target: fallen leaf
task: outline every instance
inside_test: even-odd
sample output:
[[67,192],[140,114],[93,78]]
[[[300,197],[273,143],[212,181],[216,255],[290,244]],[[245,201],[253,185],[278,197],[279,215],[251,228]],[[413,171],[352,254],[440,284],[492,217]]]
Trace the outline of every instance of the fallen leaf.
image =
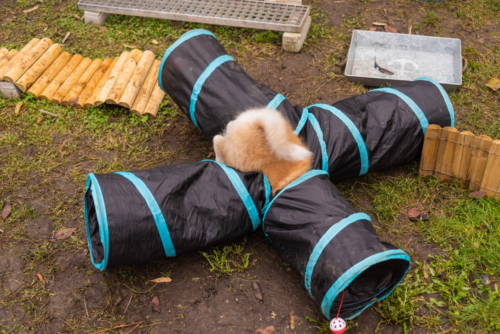
[[485,39],[483,38],[479,38],[481,39],[478,39],[479,44],[480,43],[484,43]]
[[55,237],[60,240],[65,239],[71,235],[76,229],[77,228],[66,228],[61,230],[55,234]]
[[151,43],[155,45],[158,45],[160,43],[156,40],[154,39],[150,41],[152,42]]
[[75,14],[72,15],[79,20],[83,19],[79,16],[80,15]]
[[467,196],[470,198],[482,199],[483,198],[486,196],[486,193],[481,191],[474,191],[476,192],[472,192]]
[[26,287],[31,288],[36,284],[36,281],[33,281],[35,282],[31,282],[33,283],[31,284],[26,283]]
[[290,314],[290,328],[292,331],[295,330],[295,320],[294,311],[292,310]]
[[369,31],[377,31],[377,28],[375,27],[371,27],[370,26]]
[[397,30],[397,29],[392,27],[388,25],[385,25],[384,28],[386,32],[395,33],[399,32]]
[[257,334],[270,334],[275,332],[275,327],[273,326],[267,326],[269,327],[259,329],[254,332]]
[[376,26],[380,26],[384,27],[387,25],[385,23],[373,22],[372,25]]
[[4,220],[8,217],[11,212],[11,206],[9,201],[7,201],[3,203],[2,218]]
[[158,297],[156,296],[154,296],[151,303],[152,303],[152,307],[153,311],[158,312],[160,312],[159,301]]
[[427,221],[431,219],[425,214],[418,209],[417,208],[413,208],[408,211],[408,218],[412,221]]
[[43,31],[44,32],[49,28],[47,27],[45,27]]
[[25,13],[29,13],[34,11],[39,8],[39,5],[36,6],[30,9],[22,11]]
[[426,262],[424,262],[423,265],[423,269],[424,277],[425,279],[429,279],[429,277],[428,273],[426,269]]
[[40,282],[43,282],[43,278],[41,274],[37,274],[38,278],[39,278]]
[[261,302],[263,301],[263,297],[261,293],[260,289],[257,283],[257,282],[254,281],[253,284],[253,288],[255,296],[255,298]]
[[161,277],[153,280],[149,280],[152,282],[157,283],[167,283],[171,282],[171,278],[165,277]]
[[124,47],[132,49],[136,48],[138,46],[130,45],[125,45],[124,43]]
[[487,83],[486,82],[486,86],[490,88],[494,91],[498,91],[496,90],[500,89],[500,80],[498,78],[494,77],[494,78],[489,79]]
[[207,159],[209,159],[213,157],[214,157],[214,152],[213,152],[209,153],[209,155],[207,157]]
[[65,36],[61,44],[64,44],[69,36],[70,36],[71,32],[68,32]]
[[42,116],[38,118],[37,122],[38,124],[42,122],[43,118],[43,116]]
[[97,28],[101,31],[106,31],[109,29],[106,27],[100,26]]
[[420,210],[415,208],[413,208],[408,211],[408,217],[411,219],[409,220],[413,219],[418,218],[418,217],[420,214]]
[[21,101],[17,103],[15,109],[15,114],[18,115],[23,104],[23,101]]

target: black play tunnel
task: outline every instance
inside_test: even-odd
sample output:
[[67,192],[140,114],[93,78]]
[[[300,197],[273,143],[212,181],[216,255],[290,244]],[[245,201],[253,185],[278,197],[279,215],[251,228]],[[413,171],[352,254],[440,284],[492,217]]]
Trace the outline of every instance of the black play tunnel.
[[381,171],[393,166],[406,163],[419,157],[422,148],[425,129],[428,124],[436,124],[442,126],[454,126],[454,111],[448,95],[438,83],[428,78],[420,78],[412,82],[386,88],[376,89],[364,94],[345,99],[332,105],[316,104],[305,108],[294,106],[282,95],[249,77],[225,50],[212,33],[205,30],[190,30],[165,51],[158,77],[160,87],[168,94],[179,107],[210,140],[222,132],[228,122],[245,110],[266,107],[281,111],[314,154],[313,168],[329,171],[332,182],[364,174],[370,171]]
[[346,292],[340,315],[350,320],[373,303],[386,297],[403,278],[410,265],[410,258],[406,253],[378,239],[369,217],[363,213],[356,213],[328,178],[328,173],[312,169],[270,199],[270,186],[261,174],[239,172],[213,161],[203,161],[198,163],[176,164],[143,171],[88,175],[85,208],[89,246],[93,264],[99,269],[136,264],[180,255],[249,234],[263,222],[264,231],[287,262],[302,275],[304,286],[329,319],[337,313],[341,291]]
[[302,276],[305,287],[328,319],[337,313],[341,291],[345,294],[341,315],[350,320],[371,304],[386,297],[403,278],[410,265],[409,255],[389,244],[380,242],[367,215],[355,212],[330,181],[363,174],[369,171],[386,169],[416,158],[420,152],[426,124],[453,125],[453,109],[446,94],[438,84],[425,79],[387,89],[374,91],[338,102],[332,106],[314,105],[306,108],[294,107],[281,95],[250,78],[232,59],[211,33],[203,30],[193,30],[184,35],[167,50],[160,68],[159,84],[177,104],[210,139],[223,130],[226,124],[242,112],[251,108],[268,106],[283,113],[315,155],[314,168],[271,198],[269,185],[261,174],[237,172],[223,165],[208,161],[167,166],[139,172],[96,175],[90,174],[85,199],[85,214],[93,264],[99,269],[145,262],[200,249],[250,233],[263,221],[264,231],[282,255]]

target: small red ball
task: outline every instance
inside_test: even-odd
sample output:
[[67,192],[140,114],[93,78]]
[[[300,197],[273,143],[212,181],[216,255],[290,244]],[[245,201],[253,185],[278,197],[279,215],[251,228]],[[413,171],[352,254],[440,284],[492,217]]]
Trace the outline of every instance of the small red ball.
[[332,332],[336,334],[340,334],[344,332],[346,329],[346,322],[341,318],[334,318],[330,323],[330,328]]

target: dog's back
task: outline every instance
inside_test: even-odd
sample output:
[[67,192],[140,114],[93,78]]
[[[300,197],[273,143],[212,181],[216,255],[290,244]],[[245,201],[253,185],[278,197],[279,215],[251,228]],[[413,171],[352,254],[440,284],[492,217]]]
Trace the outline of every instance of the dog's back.
[[277,111],[270,109],[253,109],[240,114],[236,119],[228,124],[225,133],[214,137],[214,148],[216,155],[216,160],[236,169],[246,172],[258,171],[263,173],[268,177],[274,194],[277,190],[281,189],[310,169],[312,154],[302,142],[298,136],[294,134],[288,121]]

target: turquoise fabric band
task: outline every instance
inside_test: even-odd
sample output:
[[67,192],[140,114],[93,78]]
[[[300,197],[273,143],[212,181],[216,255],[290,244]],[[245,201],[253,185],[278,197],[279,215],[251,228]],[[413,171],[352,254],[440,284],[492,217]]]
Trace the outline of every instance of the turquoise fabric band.
[[346,227],[352,223],[356,222],[360,220],[367,220],[371,222],[371,218],[367,214],[363,213],[355,213],[341,220],[330,227],[324,235],[323,235],[315,246],[311,254],[306,267],[305,274],[305,286],[310,296],[314,299],[311,288],[311,280],[314,268],[318,260],[325,248],[335,237],[339,233]]
[[325,295],[321,305],[322,311],[326,318],[330,319],[330,313],[333,302],[339,293],[340,293],[351,284],[352,281],[368,268],[378,263],[390,260],[398,259],[408,261],[408,266],[405,273],[394,287],[383,296],[379,298],[375,298],[356,314],[346,319],[348,320],[352,319],[358,315],[364,310],[376,302],[386,298],[401,281],[409,270],[411,261],[409,256],[403,251],[398,249],[396,250],[390,250],[380,253],[375,254],[359,262],[344,273],[332,286]]
[[266,108],[276,110],[279,106],[286,98],[281,94],[277,94],[269,103]]
[[260,224],[260,220],[259,213],[252,198],[237,173],[231,168],[223,164],[213,160],[206,159],[202,161],[208,161],[213,162],[220,166],[224,172],[225,172],[233,186],[237,192],[246,208],[252,223],[254,231]]
[[425,77],[421,77],[414,80],[415,81],[427,81],[433,83],[439,90],[442,95],[449,112],[451,121],[450,124],[451,127],[454,127],[455,121],[455,116],[454,109],[448,94],[440,84],[434,80],[430,78]]
[[[100,186],[94,174],[92,173],[87,175],[86,191],[84,197],[84,212],[86,223],[87,233],[87,237],[92,263],[96,268],[102,271],[106,269],[109,255],[109,239],[106,209]],[[91,241],[88,217],[88,207],[86,194],[90,187],[95,209],[97,221],[99,226],[99,231],[100,239],[104,249],[104,259],[99,263],[95,263],[92,251],[92,245]]]
[[313,114],[309,113],[308,115],[308,119],[316,133],[320,145],[322,157],[322,170],[328,172],[329,157],[328,156],[322,130],[316,118]]
[[367,150],[363,138],[360,133],[358,129],[354,124],[343,112],[336,108],[332,106],[324,104],[315,104],[306,108],[309,109],[315,107],[324,109],[329,111],[342,121],[350,131],[354,138],[358,146],[359,152],[360,154],[361,166],[359,175],[363,175],[367,173],[369,168],[369,159]]
[[162,83],[162,76],[164,64],[171,53],[181,44],[187,40],[194,37],[201,35],[208,35],[213,37],[216,38],[214,34],[209,31],[202,29],[196,29],[188,32],[184,34],[174,43],[167,49],[162,60],[159,71],[158,76],[158,82],[160,87],[164,92],[165,90]]
[[395,89],[391,88],[378,88],[380,89],[375,89],[370,91],[370,92],[379,91],[389,93],[397,96],[407,104],[412,110],[417,117],[421,125],[424,135],[426,130],[426,129],[429,124],[427,119],[425,115],[418,105],[410,98],[406,95]]
[[131,182],[136,188],[143,197],[147,204],[155,221],[164,249],[165,253],[167,257],[175,257],[176,255],[175,251],[168,229],[167,225],[162,212],[156,200],[153,195],[149,189],[142,180],[133,174],[129,172],[115,172],[122,176]]
[[222,64],[228,61],[235,61],[232,57],[228,55],[224,55],[217,58],[210,63],[206,69],[205,69],[197,80],[193,88],[192,94],[190,100],[190,115],[191,119],[195,126],[201,130],[197,122],[195,115],[195,108],[198,97],[202,89],[203,85],[206,80],[213,72],[216,69]]

